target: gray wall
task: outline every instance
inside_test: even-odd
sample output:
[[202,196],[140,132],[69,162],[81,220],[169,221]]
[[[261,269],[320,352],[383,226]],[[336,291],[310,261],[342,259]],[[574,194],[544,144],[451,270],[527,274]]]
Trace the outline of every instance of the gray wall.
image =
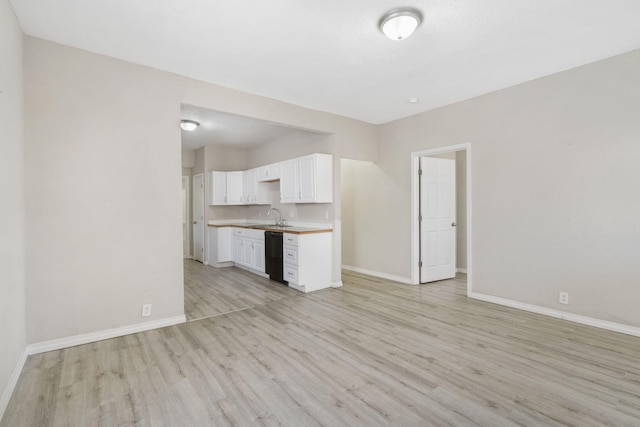
[[[638,258],[640,245],[640,193],[637,188],[640,178],[639,158],[640,112],[640,50],[380,126],[379,160],[367,182],[377,190],[369,191],[363,203],[377,208],[368,210],[367,223],[379,225],[373,230],[365,229],[354,237],[358,266],[409,278],[411,271],[410,152],[469,142],[472,147],[472,172],[473,288],[476,292],[633,326],[640,326],[640,295]],[[570,292],[569,306],[558,304],[558,291]],[[379,247],[387,248],[385,257],[381,255]]]
[[0,212],[0,382],[0,419],[10,397],[11,383],[17,379],[13,374],[23,356],[26,344],[25,293],[25,259],[24,190],[23,95],[22,34],[8,0],[0,0],[0,198],[2,205]]
[[[181,163],[179,98],[184,88],[176,76],[27,37],[25,43],[25,114],[27,221],[27,333],[29,342],[33,343],[183,315],[181,204]],[[140,314],[142,303],[153,303],[152,317],[142,319]]]
[[[332,134],[337,144],[335,154],[374,159],[377,154],[376,126],[247,94],[37,39],[26,37],[25,42],[26,175],[27,267],[27,320],[28,342],[33,343],[161,319],[183,314],[182,241],[181,230],[181,189],[180,104],[184,103]],[[141,304],[153,303],[152,318],[140,319]],[[192,173],[205,170],[204,159],[197,150]],[[337,252],[336,257],[338,280],[340,258]]]

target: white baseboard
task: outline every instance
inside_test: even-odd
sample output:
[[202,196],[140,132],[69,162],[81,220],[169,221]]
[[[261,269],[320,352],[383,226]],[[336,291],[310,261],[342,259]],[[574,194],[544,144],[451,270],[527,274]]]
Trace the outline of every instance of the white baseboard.
[[16,364],[9,378],[9,380],[0,398],[0,420],[1,420],[8,405],[10,399],[17,384],[18,380],[26,362],[28,355],[25,349]]
[[467,269],[465,268],[458,268],[457,267],[456,272],[464,274],[467,274]]
[[341,281],[336,281],[338,282],[333,282],[331,286],[333,288],[338,288],[343,286],[343,282]]
[[234,265],[235,264],[231,261],[227,262],[215,263],[207,264],[210,266],[216,268],[222,268],[233,267]]
[[413,284],[410,278],[402,277],[367,269],[346,265],[342,265],[342,269],[353,271],[359,273],[390,280],[407,284]]
[[26,351],[26,355],[32,355],[79,345],[103,340],[122,336],[178,324],[186,323],[186,315],[180,315],[167,318],[141,323],[85,334],[76,335],[72,336],[28,345]]
[[640,328],[618,323],[575,314],[531,304],[516,301],[475,292],[470,292],[468,297],[500,305],[536,313],[590,326],[634,336],[640,337]]
[[318,283],[311,285],[308,284],[303,286],[293,283],[289,282],[288,285],[291,288],[299,291],[305,293],[313,292],[319,290],[323,289],[332,288],[334,283],[332,282],[324,282]]

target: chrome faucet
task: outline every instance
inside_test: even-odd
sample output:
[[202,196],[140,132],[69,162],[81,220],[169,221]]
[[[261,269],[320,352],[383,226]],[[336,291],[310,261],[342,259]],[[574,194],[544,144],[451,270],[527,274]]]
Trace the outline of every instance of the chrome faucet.
[[284,225],[284,221],[282,217],[282,213],[276,208],[270,208],[268,212],[267,216],[270,216],[271,212],[274,211],[278,213],[279,217],[275,224],[276,226],[280,226]]

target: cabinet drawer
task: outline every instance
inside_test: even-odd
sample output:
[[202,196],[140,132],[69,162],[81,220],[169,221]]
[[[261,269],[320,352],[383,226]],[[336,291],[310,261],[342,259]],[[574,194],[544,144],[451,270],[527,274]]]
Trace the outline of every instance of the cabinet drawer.
[[298,239],[299,235],[295,234],[284,233],[283,238],[283,242],[285,245],[289,245],[298,246]]
[[284,262],[287,262],[293,264],[298,265],[298,248],[299,247],[286,244],[285,244],[283,248],[283,256]]
[[284,269],[283,275],[285,281],[290,282],[296,284],[298,283],[298,268],[299,267],[284,263],[286,264],[283,265]]

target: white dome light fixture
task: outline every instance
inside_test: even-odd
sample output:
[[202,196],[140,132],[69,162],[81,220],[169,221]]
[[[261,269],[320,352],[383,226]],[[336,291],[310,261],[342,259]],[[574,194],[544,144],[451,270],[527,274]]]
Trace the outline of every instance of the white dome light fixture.
[[192,131],[196,129],[200,124],[201,123],[191,120],[182,119],[180,123],[180,126],[183,130],[188,131]]
[[422,19],[422,14],[418,10],[410,8],[403,8],[401,9],[395,9],[388,12],[382,17],[379,23],[379,27],[386,36],[392,40],[403,40],[411,35],[421,23]]

